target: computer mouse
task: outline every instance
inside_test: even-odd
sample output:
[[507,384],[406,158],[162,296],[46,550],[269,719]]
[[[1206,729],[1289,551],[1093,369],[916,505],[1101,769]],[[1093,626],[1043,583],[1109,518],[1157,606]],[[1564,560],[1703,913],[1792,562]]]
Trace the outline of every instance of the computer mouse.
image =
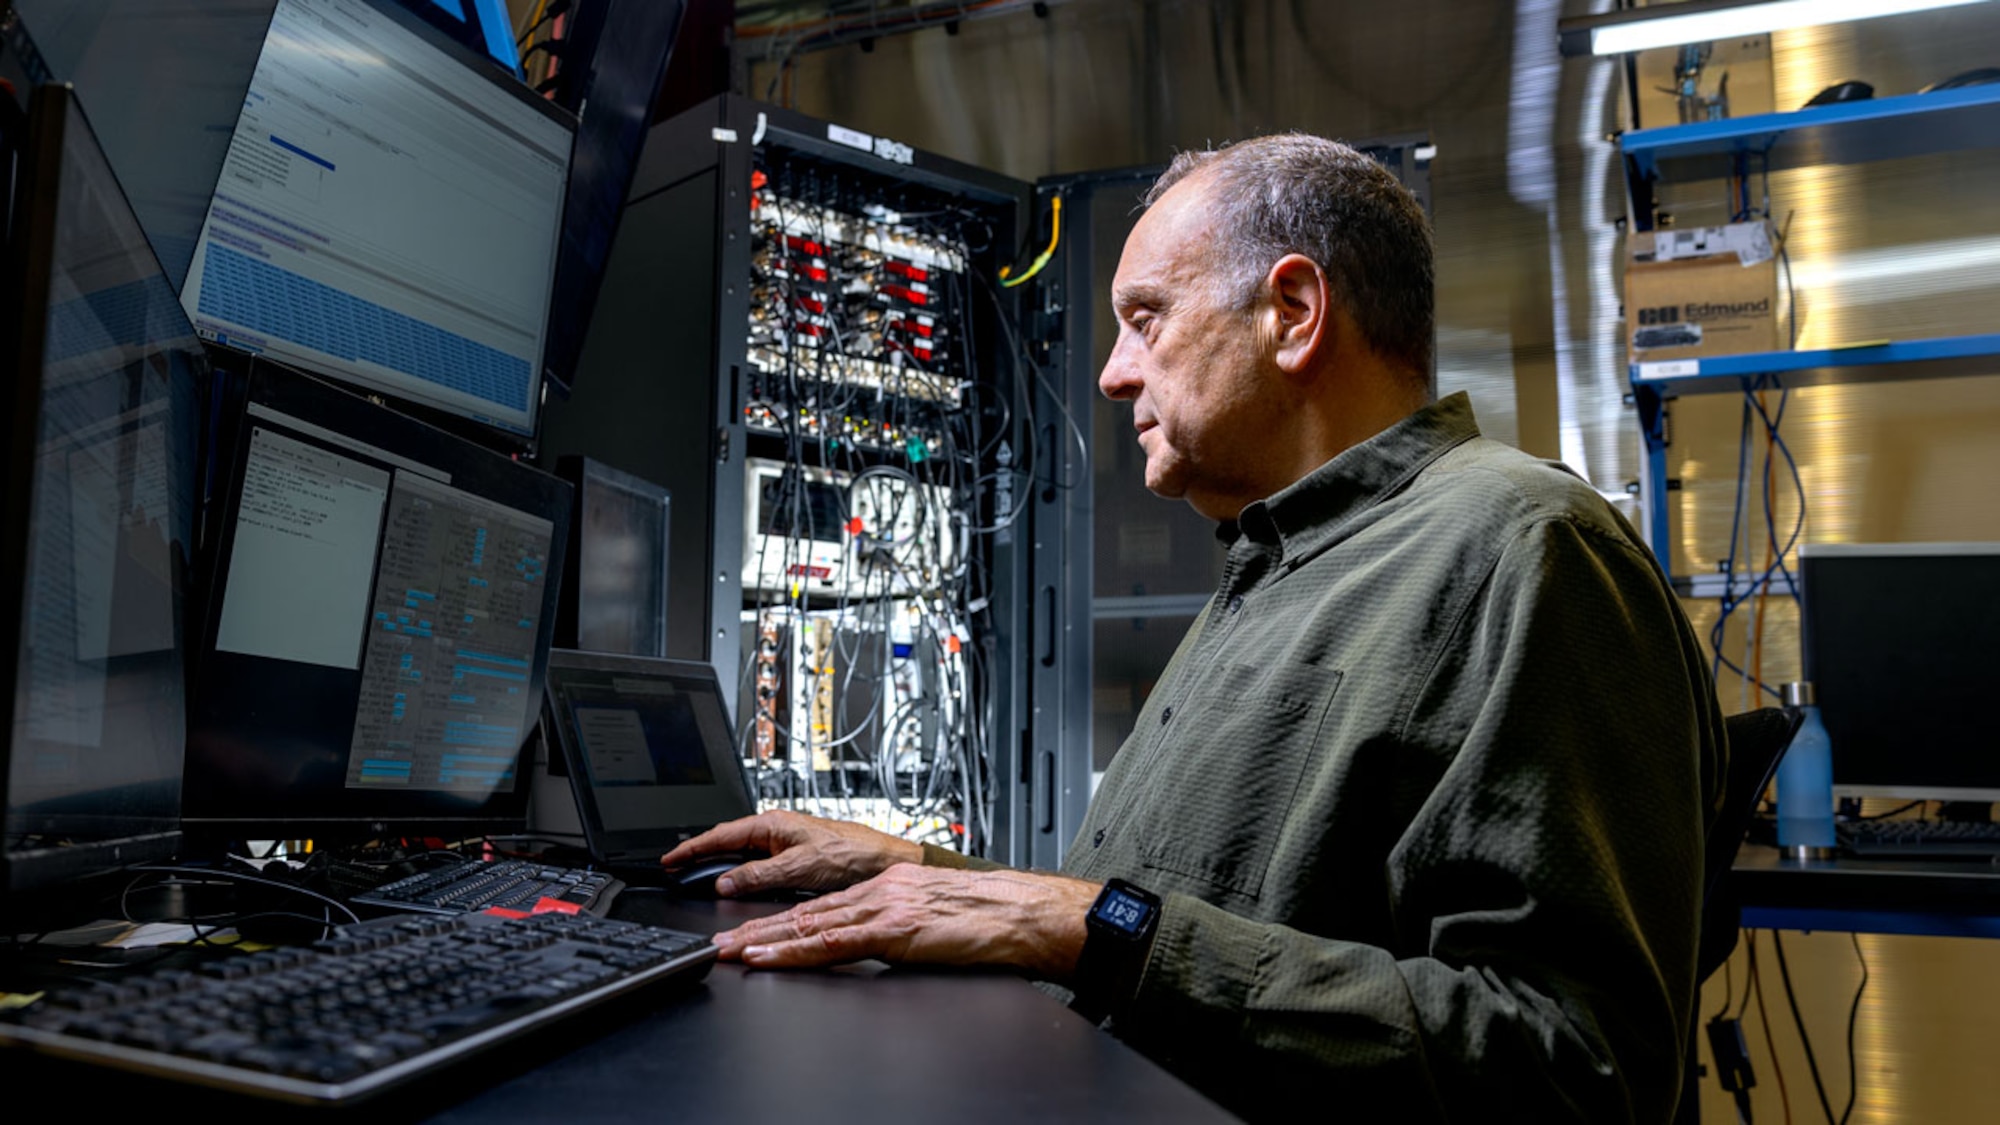
[[730,852],[705,856],[689,864],[664,871],[665,885],[674,890],[684,897],[710,899],[718,897],[714,884],[719,876],[745,863],[766,857],[761,854]]
[[1869,83],[1852,80],[1848,80],[1831,85],[1817,94],[1806,103],[1807,107],[1871,99],[1874,95],[1874,87]]

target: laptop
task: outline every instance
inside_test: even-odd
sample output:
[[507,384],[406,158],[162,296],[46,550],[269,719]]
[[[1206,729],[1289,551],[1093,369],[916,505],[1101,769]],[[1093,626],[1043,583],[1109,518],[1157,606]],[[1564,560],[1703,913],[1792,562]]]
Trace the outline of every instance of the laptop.
[[553,648],[547,669],[545,725],[553,754],[567,770],[575,796],[581,831],[593,861],[615,871],[658,871],[658,858],[678,843],[723,822],[755,813],[756,807],[736,752],[733,731],[714,668],[705,663]]

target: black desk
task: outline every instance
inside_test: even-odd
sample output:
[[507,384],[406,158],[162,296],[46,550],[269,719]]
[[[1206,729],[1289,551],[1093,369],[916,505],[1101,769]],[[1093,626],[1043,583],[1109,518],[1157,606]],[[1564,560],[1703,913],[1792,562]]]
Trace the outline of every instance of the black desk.
[[1805,861],[1787,859],[1774,847],[1746,844],[1740,849],[1728,878],[1729,889],[1741,903],[1745,928],[1811,930],[2000,938],[2000,865],[1982,861],[1837,858]]
[[[930,1117],[964,1123],[1236,1120],[1174,1077],[1023,980],[1001,975],[893,969],[875,963],[823,972],[754,972],[721,963],[687,995],[640,993],[631,1003],[472,1061],[444,1079],[392,1091],[341,1114],[308,1114],[284,1105],[228,1099],[12,1052],[0,1052],[0,1078],[15,1090],[54,1089],[67,1115],[172,1105],[201,1117],[368,1122],[413,1120],[481,1125],[499,1122],[866,1122]],[[679,902],[638,890],[621,897],[612,915],[708,934],[779,906],[725,902]]]
[[[431,1120],[479,1125],[499,1120],[679,1120],[709,1122],[863,1122],[932,1117],[959,1123],[1045,1121],[1228,1121],[1234,1119],[1190,1088],[1034,987],[1014,977],[855,966],[828,972],[755,972],[720,963],[694,995],[645,1015],[578,1050],[469,1098]],[[697,932],[713,932],[778,907],[728,902],[677,902],[641,891],[623,895],[612,915]]]

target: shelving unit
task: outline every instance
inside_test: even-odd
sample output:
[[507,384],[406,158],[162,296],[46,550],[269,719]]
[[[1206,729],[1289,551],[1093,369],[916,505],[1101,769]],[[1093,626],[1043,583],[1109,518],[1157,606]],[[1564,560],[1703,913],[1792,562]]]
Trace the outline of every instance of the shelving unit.
[[[1619,138],[1636,202],[1651,198],[1635,189],[1656,182],[1690,182],[1729,176],[1743,158],[1757,156],[1759,170],[1780,171],[1804,167],[1865,163],[1954,150],[2000,145],[2000,83],[1810,107],[1801,110],[1632,131]],[[1634,220],[1650,226],[1651,208],[1634,206]]]
[[[1853,164],[2000,145],[2000,83],[1812,107],[1796,111],[1633,131],[1618,138],[1630,192],[1631,225],[1636,231],[1653,228],[1656,185],[1815,166]],[[1827,384],[1893,381],[1989,374],[2000,370],[2000,333],[1871,343],[1865,346],[1760,353],[1630,364],[1628,374],[1645,444],[1641,489],[1646,534],[1663,568],[1671,571],[1667,499],[1668,401],[1680,395],[1741,392],[1764,380],[1775,389]],[[1676,583],[1695,597],[1721,593],[1721,582],[1697,580]]]

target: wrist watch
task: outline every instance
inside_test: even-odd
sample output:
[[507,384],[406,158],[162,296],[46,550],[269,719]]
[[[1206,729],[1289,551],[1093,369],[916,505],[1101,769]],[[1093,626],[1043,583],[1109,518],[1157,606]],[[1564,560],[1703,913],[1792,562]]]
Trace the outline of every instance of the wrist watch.
[[1072,1008],[1096,1022],[1134,996],[1150,952],[1154,931],[1163,906],[1161,898],[1123,879],[1110,879],[1085,917],[1086,939],[1079,958]]

